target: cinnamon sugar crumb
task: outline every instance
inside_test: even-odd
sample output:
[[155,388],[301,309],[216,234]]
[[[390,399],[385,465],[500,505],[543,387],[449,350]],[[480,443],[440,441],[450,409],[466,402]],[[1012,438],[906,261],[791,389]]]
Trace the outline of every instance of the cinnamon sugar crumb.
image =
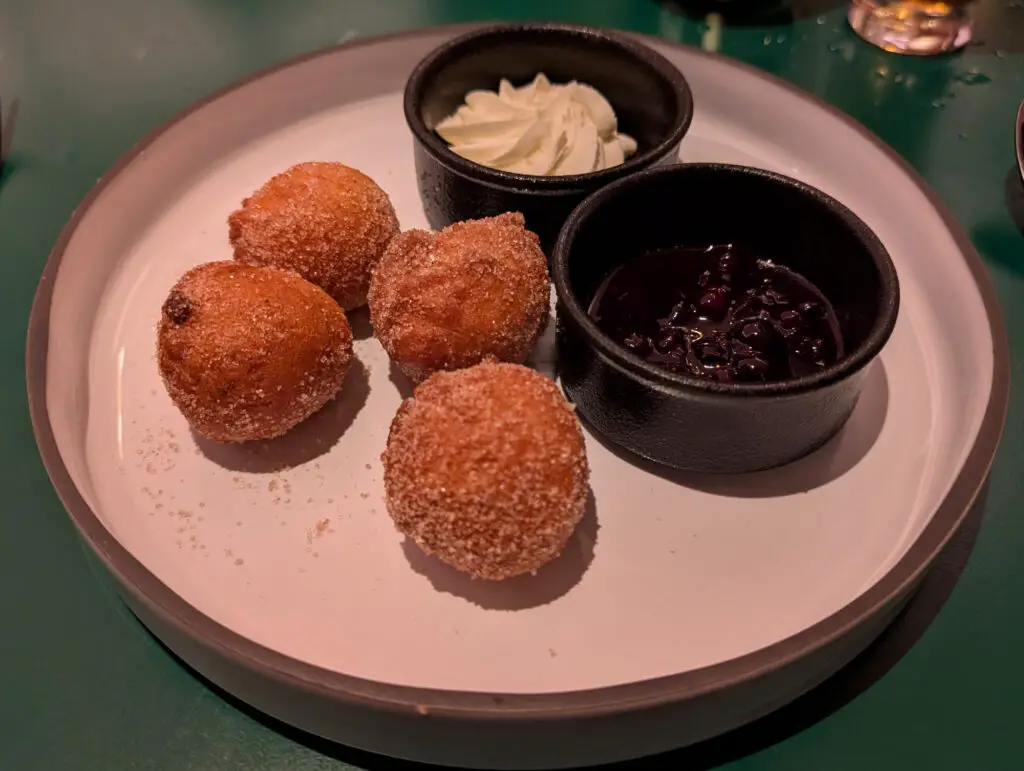
[[313,540],[321,538],[325,533],[330,532],[330,518],[326,518],[317,521],[312,528],[307,529],[306,534],[306,539],[307,545],[312,544]]

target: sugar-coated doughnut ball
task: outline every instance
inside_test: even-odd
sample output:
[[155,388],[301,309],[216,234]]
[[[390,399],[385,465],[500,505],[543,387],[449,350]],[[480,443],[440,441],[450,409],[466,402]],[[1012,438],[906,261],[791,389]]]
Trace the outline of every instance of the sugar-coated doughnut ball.
[[413,396],[402,404],[392,423],[383,462],[387,509],[399,531],[413,540],[425,552],[474,577],[497,580],[533,572],[560,554],[583,516],[588,492],[588,468],[583,435],[573,409],[552,381],[526,366],[488,361],[463,370],[436,373],[416,388]]
[[546,260],[535,234],[525,229],[522,214],[508,213],[494,217],[456,223],[438,232],[413,230],[397,235],[374,270],[369,293],[369,305],[374,334],[400,369],[417,383],[433,372],[469,367],[491,356],[505,362],[522,363],[528,357],[548,320],[550,309],[550,287]]
[[341,163],[325,162],[308,162],[299,164],[272,178],[242,203],[242,207],[229,216],[229,237],[237,260],[252,265],[277,267],[292,270],[325,290],[346,311],[365,305],[372,269],[398,231],[398,220],[388,196],[370,177]]
[[294,273],[273,268],[248,266],[231,261],[203,264],[187,272],[171,290],[162,306],[158,328],[157,363],[170,397],[196,432],[210,439],[227,442],[267,439],[282,435],[317,411],[338,393],[353,357],[352,333],[343,311],[324,291]]

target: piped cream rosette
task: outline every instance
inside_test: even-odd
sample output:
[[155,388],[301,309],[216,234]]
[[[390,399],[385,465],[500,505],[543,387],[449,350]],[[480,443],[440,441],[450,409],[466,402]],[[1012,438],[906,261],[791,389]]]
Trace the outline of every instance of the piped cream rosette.
[[516,89],[506,78],[501,80],[498,91],[474,90],[465,95],[465,104],[435,127],[436,132],[462,157],[491,168],[529,175],[556,176],[588,173],[620,165],[637,150],[637,143],[633,138],[618,132],[616,115],[608,101],[594,88],[575,81],[562,85],[552,84],[542,72],[529,84]]

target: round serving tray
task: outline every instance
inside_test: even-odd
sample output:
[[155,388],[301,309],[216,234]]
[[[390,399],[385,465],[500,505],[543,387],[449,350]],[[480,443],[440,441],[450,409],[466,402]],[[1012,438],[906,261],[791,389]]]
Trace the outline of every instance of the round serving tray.
[[[839,669],[882,631],[959,525],[986,478],[1003,425],[1008,391],[1008,351],[998,307],[982,263],[943,205],[904,162],[855,122],[790,86],[741,64],[656,39],[640,38],[681,67],[693,89],[697,112],[680,157],[757,165],[816,185],[849,206],[877,232],[897,264],[903,295],[899,321],[849,424],[826,448],[782,469],[747,476],[711,477],[666,472],[631,460],[589,434],[593,506],[564,555],[535,576],[496,584],[469,581],[401,542],[383,507],[379,456],[402,392],[362,312],[352,314],[360,362],[337,401],[281,441],[228,448],[196,440],[162,388],[154,361],[154,328],[161,301],[178,276],[194,264],[230,256],[225,217],[270,175],[303,160],[336,160],[361,168],[389,192],[404,228],[424,226],[401,101],[405,79],[420,57],[466,27],[419,30],[351,44],[293,61],[214,95],[148,136],[103,177],[67,225],[47,263],[32,311],[27,349],[28,389],[37,441],[55,487],[84,538],[114,576],[127,604],[167,646],[209,680],[275,718],[336,741],[388,755],[457,766],[521,769],[601,763],[681,746],[731,729],[790,701]],[[551,336],[543,339],[531,363],[553,376]]]

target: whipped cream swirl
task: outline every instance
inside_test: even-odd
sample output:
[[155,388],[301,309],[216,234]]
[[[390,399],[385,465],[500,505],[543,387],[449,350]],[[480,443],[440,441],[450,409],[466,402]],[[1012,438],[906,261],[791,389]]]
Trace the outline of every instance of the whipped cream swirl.
[[637,144],[633,138],[618,132],[616,115],[608,101],[595,88],[575,81],[565,84],[553,84],[541,73],[528,85],[516,88],[506,79],[501,79],[498,91],[474,90],[466,95],[464,104],[453,114],[439,123],[435,129],[456,154],[490,168],[529,175],[552,176],[588,173],[619,165],[636,152]]

